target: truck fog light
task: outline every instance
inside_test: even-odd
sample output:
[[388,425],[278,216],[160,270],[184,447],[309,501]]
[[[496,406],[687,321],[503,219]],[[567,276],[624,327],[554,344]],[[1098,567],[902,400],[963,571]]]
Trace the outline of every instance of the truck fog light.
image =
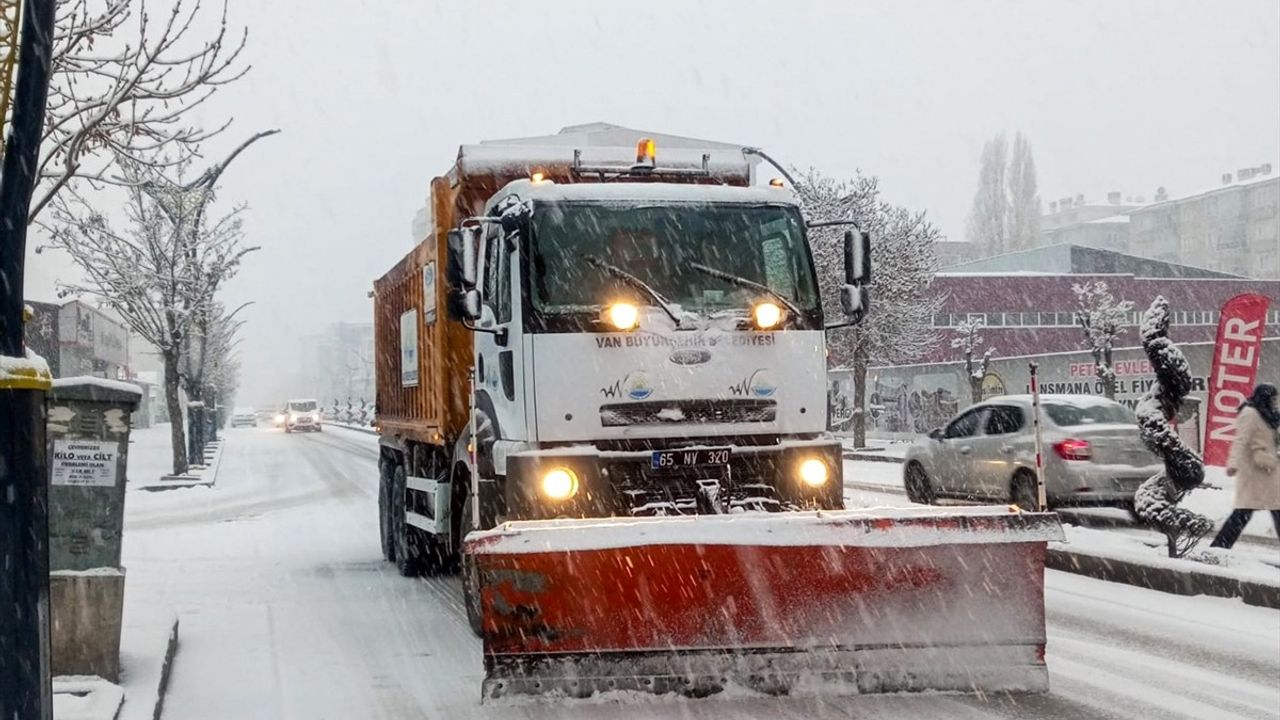
[[606,321],[616,329],[626,331],[634,329],[638,326],[639,310],[635,305],[623,302],[611,304],[605,311]]
[[783,311],[779,306],[771,302],[762,302],[754,306],[753,311],[754,321],[758,329],[769,329],[779,325],[783,317]]
[[578,480],[575,473],[571,469],[560,467],[549,471],[542,477],[541,488],[544,495],[553,500],[564,500],[573,496],[578,491]]
[[829,475],[829,471],[826,463],[819,459],[815,458],[808,458],[799,464],[799,475],[802,481],[807,485],[815,488],[823,486],[827,482]]

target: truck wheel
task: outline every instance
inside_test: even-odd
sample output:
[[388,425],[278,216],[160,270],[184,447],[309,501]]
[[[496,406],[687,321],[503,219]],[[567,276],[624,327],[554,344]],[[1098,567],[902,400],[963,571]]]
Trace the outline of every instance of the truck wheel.
[[936,497],[930,481],[923,467],[915,461],[905,466],[904,475],[904,487],[908,500],[913,503],[922,504],[936,504]]
[[[479,584],[478,570],[473,559],[469,554],[461,552],[461,570],[463,585],[464,604],[468,622],[473,634],[477,637],[482,637],[482,617],[479,598]],[[460,537],[464,539],[473,530],[472,515],[472,497],[468,496],[463,506]]]
[[406,473],[403,464],[396,464],[392,477],[390,505],[392,534],[396,567],[401,576],[410,577],[417,576],[421,572],[420,549],[420,532],[408,524],[405,517],[407,496]]
[[1015,474],[1011,485],[1010,502],[1027,511],[1036,512],[1040,511],[1038,500],[1037,481],[1035,475],[1024,470]]
[[378,514],[380,542],[383,558],[393,562],[395,557],[394,550],[393,533],[391,525],[391,509],[390,505],[391,487],[393,480],[390,460],[384,456],[379,459]]

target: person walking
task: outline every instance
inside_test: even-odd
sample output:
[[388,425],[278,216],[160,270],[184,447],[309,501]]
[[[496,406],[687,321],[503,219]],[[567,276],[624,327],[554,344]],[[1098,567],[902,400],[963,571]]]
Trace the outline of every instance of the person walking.
[[1277,454],[1278,435],[1280,431],[1280,411],[1277,407],[1277,387],[1268,383],[1261,383],[1254,390],[1250,398],[1241,405],[1235,426],[1235,436],[1227,463],[1227,475],[1236,478],[1235,507],[1210,546],[1230,549],[1236,542],[1256,509],[1270,511],[1278,536],[1280,536],[1280,458]]

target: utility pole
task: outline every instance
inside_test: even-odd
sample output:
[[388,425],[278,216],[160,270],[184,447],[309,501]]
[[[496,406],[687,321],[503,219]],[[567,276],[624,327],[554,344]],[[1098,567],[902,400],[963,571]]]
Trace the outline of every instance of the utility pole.
[[49,583],[47,483],[45,437],[45,393],[50,383],[47,371],[21,359],[26,355],[23,340],[23,290],[28,212],[35,183],[51,68],[51,45],[54,27],[55,0],[25,0],[11,120],[0,172],[0,359],[7,360],[0,367],[0,569],[0,697],[0,718],[7,720],[50,720],[52,711],[49,665]]

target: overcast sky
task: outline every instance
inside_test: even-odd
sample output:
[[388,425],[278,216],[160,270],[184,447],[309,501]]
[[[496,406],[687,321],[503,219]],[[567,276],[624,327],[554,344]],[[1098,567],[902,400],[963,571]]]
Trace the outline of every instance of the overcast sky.
[[[298,338],[337,320],[370,321],[370,283],[411,248],[410,223],[433,177],[447,170],[461,142],[552,133],[563,126],[594,121],[761,146],[786,163],[846,176],[858,168],[880,177],[886,199],[927,212],[950,238],[963,239],[983,141],[998,131],[1024,131],[1033,145],[1043,203],[1076,192],[1100,200],[1110,189],[1150,198],[1161,184],[1175,196],[1211,187],[1221,173],[1280,159],[1280,4],[1276,0],[1205,2],[717,2],[437,3],[420,0],[269,0],[230,0],[230,22],[249,28],[248,77],[223,91],[202,113],[210,123],[232,115],[236,121],[221,145],[232,145],[256,130],[277,127],[285,132],[254,147],[223,177],[222,199],[248,202],[248,240],[262,246],[226,290],[229,303],[253,300],[243,346],[245,402],[262,403],[288,394],[288,364]],[[27,296],[47,300],[67,266],[46,254],[30,258]]]

